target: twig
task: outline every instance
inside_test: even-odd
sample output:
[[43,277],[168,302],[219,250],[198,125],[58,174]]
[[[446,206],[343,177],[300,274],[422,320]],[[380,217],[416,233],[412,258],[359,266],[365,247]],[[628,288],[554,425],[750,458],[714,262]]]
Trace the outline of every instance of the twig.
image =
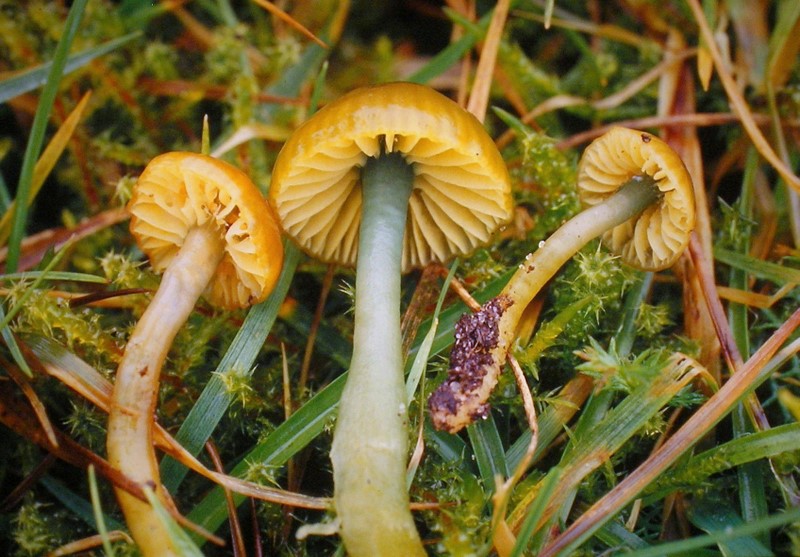
[[305,349],[297,387],[298,393],[303,396],[307,383],[310,365],[316,339],[320,324],[323,318],[324,310],[332,284],[336,269],[336,265],[328,265],[325,275],[322,282],[322,287],[306,341]]
[[[704,127],[709,126],[715,126],[740,121],[741,119],[738,115],[731,113],[699,113],[695,114],[686,114],[663,116],[653,116],[619,121],[574,135],[558,142],[555,146],[562,151],[586,143],[607,132],[611,127],[620,126],[641,129],[685,124]],[[769,116],[760,114],[752,114],[754,121],[762,125],[769,125],[770,121]],[[800,122],[793,120],[787,120],[783,123],[788,126],[796,127],[800,126]]]
[[[228,511],[231,533],[232,544],[234,557],[246,557],[246,552],[240,522],[238,517],[237,508],[230,490],[226,488],[223,488],[225,498]],[[225,471],[214,441],[208,440],[205,445],[206,450],[216,471],[221,473]]]

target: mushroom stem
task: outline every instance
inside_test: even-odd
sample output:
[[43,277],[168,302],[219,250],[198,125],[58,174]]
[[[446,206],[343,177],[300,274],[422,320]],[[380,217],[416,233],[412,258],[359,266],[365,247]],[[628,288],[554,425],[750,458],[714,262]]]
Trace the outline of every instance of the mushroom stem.
[[[137,324],[129,340],[116,375],[108,426],[107,450],[110,464],[144,487],[151,487],[165,504],[171,504],[160,486],[156,456],[154,451],[153,436],[154,415],[158,396],[159,375],[168,351],[176,334],[187,320],[200,296],[207,286],[224,254],[224,241],[217,230],[209,224],[191,229],[182,246],[163,275],[159,288]],[[181,554],[173,547],[162,523],[149,504],[121,490],[117,490],[117,496],[132,535],[144,556],[168,556]]]
[[341,524],[341,535],[349,556],[425,556],[409,507],[409,500],[405,482],[408,440],[400,325],[401,259],[408,204],[413,182],[413,170],[399,154],[384,154],[368,160],[362,172],[363,203],[357,261],[353,353],[347,381],[340,404],[331,453],[334,476],[334,501]]
[[[647,174],[634,176],[613,195],[600,204],[587,208],[561,226],[534,252],[530,253],[504,288],[501,294],[507,296],[515,307],[504,314],[506,319],[521,313],[543,287],[565,263],[589,242],[617,226],[637,216],[659,199],[661,194],[654,179]],[[512,336],[515,331],[511,330],[508,335]]]
[[451,355],[451,369],[448,378],[430,397],[429,406],[434,427],[454,433],[478,418],[486,415],[488,408],[486,401],[495,385],[506,360],[506,356],[516,336],[518,324],[524,310],[542,288],[569,259],[590,241],[607,231],[637,216],[661,198],[661,193],[655,180],[647,174],[634,176],[615,193],[604,201],[583,211],[559,227],[536,251],[529,254],[498,296],[485,303],[477,314],[463,318],[456,327],[456,340]]

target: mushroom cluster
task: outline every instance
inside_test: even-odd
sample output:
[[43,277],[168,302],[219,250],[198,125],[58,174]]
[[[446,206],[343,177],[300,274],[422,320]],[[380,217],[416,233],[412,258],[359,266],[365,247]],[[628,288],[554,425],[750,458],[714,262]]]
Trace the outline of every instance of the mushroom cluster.
[[353,354],[335,428],[331,457],[334,474],[334,500],[342,538],[350,556],[425,555],[410,512],[405,477],[407,462],[407,418],[400,330],[400,272],[469,252],[490,240],[494,231],[511,218],[512,206],[509,175],[499,152],[479,121],[451,100],[427,87],[406,83],[395,83],[355,90],[323,108],[296,130],[281,151],[274,166],[270,197],[285,231],[304,251],[322,260],[356,267],[356,285]]
[[[227,309],[241,308],[265,299],[275,285],[282,265],[283,249],[278,226],[267,202],[258,189],[243,172],[222,161],[201,154],[174,152],[154,157],[139,177],[128,207],[131,214],[131,232],[157,272],[164,271],[160,286],[132,333],[117,371],[108,423],[107,451],[110,463],[128,477],[144,487],[151,487],[163,505],[171,504],[160,483],[153,441],[153,422],[157,401],[160,372],[175,335],[187,320],[199,298],[203,295],[211,304]],[[180,555],[151,506],[122,490],[117,490],[117,495],[131,533],[144,556]]]
[[604,242],[628,264],[642,270],[655,271],[669,267],[678,259],[688,244],[695,221],[695,207],[692,181],[681,159],[665,142],[648,133],[616,126],[586,147],[579,164],[577,184],[582,201],[589,207],[561,226],[534,252],[529,254],[500,294],[487,302],[476,314],[464,316],[458,326],[447,379],[431,396],[428,402],[431,418],[436,428],[454,433],[487,414],[489,396],[497,381],[516,333],[522,312],[562,265],[592,239],[602,235]]

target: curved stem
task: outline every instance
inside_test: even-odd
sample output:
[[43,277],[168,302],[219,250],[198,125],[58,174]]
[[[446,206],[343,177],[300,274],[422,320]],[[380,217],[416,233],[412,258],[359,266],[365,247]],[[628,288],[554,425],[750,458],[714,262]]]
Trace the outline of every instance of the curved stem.
[[[168,351],[176,334],[188,318],[196,302],[208,284],[224,254],[224,244],[218,232],[208,227],[199,227],[191,230],[179,252],[163,275],[158,291],[139,321],[127,344],[124,355],[117,371],[108,423],[107,451],[110,464],[144,487],[151,486],[164,504],[171,505],[161,487],[153,440],[154,415],[158,396],[159,375]],[[170,556],[179,554],[172,546],[166,531],[150,505],[121,490],[117,490],[117,496],[129,529],[144,556]]]
[[637,216],[659,199],[660,193],[653,179],[646,175],[634,177],[604,202],[586,209],[562,225],[534,252],[528,255],[523,263],[500,294],[508,296],[513,304],[501,320],[501,343],[508,350],[515,333],[516,325],[522,312],[533,299],[564,264],[589,242],[609,230]]
[[363,205],[357,265],[353,355],[346,385],[341,399],[331,453],[334,475],[334,501],[341,524],[341,535],[349,555],[378,557],[399,555],[410,556],[425,555],[410,512],[405,477],[408,445],[407,420],[400,327],[400,286],[402,249],[413,171],[400,155],[386,154],[376,159],[369,159],[362,173]]
[[454,433],[488,412],[487,400],[505,364],[507,353],[516,336],[518,323],[524,310],[542,288],[569,259],[590,241],[605,232],[637,216],[662,195],[650,176],[635,176],[602,203],[586,209],[562,225],[534,252],[529,254],[499,295],[485,303],[477,313],[463,317],[456,327],[456,341],[451,353],[451,368],[447,380],[430,396],[429,405],[432,420],[436,427]]

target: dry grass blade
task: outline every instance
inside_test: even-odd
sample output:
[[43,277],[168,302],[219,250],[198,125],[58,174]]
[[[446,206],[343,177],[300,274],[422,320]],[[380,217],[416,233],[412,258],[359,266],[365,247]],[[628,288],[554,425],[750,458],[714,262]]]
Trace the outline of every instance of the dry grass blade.
[[741,119],[744,128],[758,151],[773,167],[789,186],[800,192],[800,180],[784,162],[780,159],[756,124],[749,106],[739,90],[735,80],[730,74],[715,41],[713,34],[705,18],[702,8],[697,0],[686,0],[697,22],[718,74],[734,110]]
[[0,384],[0,423],[44,449],[59,459],[69,463],[79,468],[85,468],[92,465],[105,477],[115,485],[127,490],[137,497],[144,499],[143,491],[139,486],[122,475],[109,465],[106,460],[76,442],[58,429],[53,430],[57,443],[53,444],[43,430],[30,407],[21,403],[5,385]]
[[[613,429],[599,427],[594,430],[598,435],[590,440],[586,438],[576,441],[567,458],[560,463],[562,470],[559,477],[559,493],[569,493],[576,489],[587,476],[616,454],[622,444],[634,434],[633,425],[637,429],[641,427],[643,418],[649,419],[662,408],[685,387],[705,371],[691,359],[680,353],[673,353],[662,367],[661,372],[657,375],[645,386],[627,398],[605,416],[603,420],[608,420],[615,413],[614,418],[617,422]],[[525,497],[517,501],[515,509],[511,512],[509,521],[512,528],[518,529],[537,491],[532,489]],[[538,528],[544,527],[562,508],[564,501],[561,497],[555,497],[548,502],[539,519]],[[617,424],[637,413],[640,408],[644,412],[635,418],[636,422],[617,427]]]
[[138,288],[132,289],[123,289],[111,291],[107,291],[93,292],[88,294],[50,290],[47,291],[47,296],[69,300],[69,306],[73,308],[85,306],[112,308],[118,308],[131,307],[136,304],[132,302],[129,297],[133,295],[146,293],[152,291],[150,289]]
[[484,120],[488,106],[490,92],[497,55],[511,0],[500,0],[495,7],[493,16],[487,32],[476,71],[476,75],[471,94],[466,109],[482,122]]
[[[643,48],[654,45],[644,38],[641,34],[629,31],[619,26],[608,24],[600,24],[575,18],[571,19],[567,19],[556,17],[551,17],[549,23],[551,27],[572,30],[611,40],[638,48]],[[527,19],[544,24],[546,21],[544,17],[538,14],[519,10],[516,10],[511,13],[516,17]]]
[[516,359],[509,353],[508,362],[515,376],[516,383],[522,397],[529,428],[532,434],[524,455],[511,476],[504,481],[497,477],[496,493],[492,496],[493,512],[492,518],[493,528],[493,545],[501,557],[511,554],[516,541],[511,528],[506,520],[506,513],[514,488],[522,478],[533,459],[538,444],[539,430],[535,406],[524,373]]
[[324,316],[324,309],[332,286],[336,268],[334,265],[329,265],[322,282],[322,286],[313,317],[311,325],[306,341],[297,389],[298,394],[303,397],[307,385],[312,356],[314,351],[314,346],[319,328]]
[[[743,366],[742,357],[737,348],[734,337],[724,313],[719,297],[715,292],[715,286],[711,272],[706,272],[702,269],[711,265],[703,266],[701,262],[703,255],[698,241],[694,237],[689,247],[689,252],[696,268],[700,269],[698,281],[711,316],[714,329],[724,348],[731,369],[737,377]],[[795,481],[790,475],[779,471],[782,466],[777,466],[773,459],[770,459],[770,465],[776,480],[791,500],[800,501],[800,495]],[[746,402],[757,430],[764,431],[771,427],[766,414],[759,400],[753,392],[746,397]]]
[[[461,106],[466,106],[469,86],[469,79],[472,73],[472,67],[473,61],[470,51],[463,56],[459,70],[456,101]],[[453,10],[469,21],[474,22],[476,18],[476,10],[475,1],[446,0],[446,4]],[[450,44],[455,43],[463,37],[464,33],[463,27],[457,25],[453,27],[450,36]]]
[[[44,254],[51,249],[59,249],[71,239],[75,241],[85,238],[99,231],[124,221],[130,217],[125,207],[107,210],[85,219],[76,226],[71,228],[63,227],[49,229],[27,237],[22,242],[22,255],[18,269],[20,271],[28,270],[40,262]],[[7,254],[7,247],[2,247],[0,251],[0,262],[5,261]]]
[[[28,205],[33,201],[67,145],[78,124],[91,96],[91,91],[84,94],[81,100],[73,110],[63,124],[56,132],[42,153],[35,165],[29,192],[29,199],[25,200]],[[5,244],[11,231],[12,221],[16,205],[14,200],[0,219],[0,245]],[[4,248],[4,260],[7,248]]]
[[762,309],[769,309],[798,286],[796,284],[790,283],[783,286],[773,294],[769,295],[748,291],[741,290],[725,286],[717,285],[716,290],[721,298],[733,302],[752,307]]
[[17,385],[28,401],[38,421],[50,444],[54,446],[58,446],[58,440],[53,426],[47,414],[45,406],[22,371],[18,369],[15,365],[1,357],[0,363],[12,379]]
[[211,156],[220,157],[238,147],[254,139],[261,139],[269,141],[284,141],[290,136],[291,130],[285,127],[256,123],[252,123],[237,128],[235,132],[211,152]]
[[[228,86],[218,85],[185,80],[161,80],[150,77],[143,77],[137,81],[136,85],[149,93],[159,96],[197,96],[211,100],[222,100],[231,94]],[[304,101],[300,99],[273,95],[263,92],[259,92],[254,95],[254,100],[261,103],[271,103],[287,105],[302,105]]]
[[[455,277],[450,281],[449,288],[455,292],[471,311],[476,312],[480,310],[481,306],[479,302],[473,298],[469,292],[461,282]],[[438,267],[438,272],[441,277],[446,278],[447,274],[447,270],[442,267]]]
[[57,459],[54,455],[48,453],[41,460],[25,477],[21,482],[0,501],[0,512],[7,512],[20,503],[24,496],[48,471]]
[[[576,147],[582,144],[587,143],[605,133],[614,126],[621,126],[639,129],[655,128],[670,125],[681,125],[685,124],[704,127],[711,126],[718,126],[742,120],[737,114],[729,113],[699,113],[695,114],[682,114],[662,116],[654,116],[622,120],[575,134],[557,143],[557,147],[562,150]],[[769,115],[753,114],[753,119],[758,125],[765,126],[769,125],[771,121]],[[782,122],[786,126],[795,128],[800,126],[799,121],[787,119]]]
[[[137,498],[147,500],[142,487],[122,474],[101,457],[78,443],[54,427],[52,431],[56,443],[52,443],[30,407],[21,403],[14,396],[4,385],[0,384],[0,423],[62,460],[82,469],[91,465],[115,486],[125,490]],[[221,540],[180,515],[171,504],[167,510],[181,524],[214,543],[221,544]]]
[[[77,540],[66,544],[53,551],[46,554],[45,557],[61,557],[91,551],[92,549],[100,547],[103,543],[103,537],[99,534]],[[107,539],[111,542],[123,541],[129,544],[133,544],[133,541],[126,532],[117,530],[108,532]]]
[[707,260],[706,252],[700,244],[698,237],[694,233],[689,246],[689,255],[695,263],[695,269],[698,281],[701,288],[705,304],[711,315],[711,321],[715,329],[717,337],[720,341],[723,353],[730,369],[734,371],[742,366],[743,360],[737,346],[726,317],[724,309],[720,303],[713,277],[707,270],[711,268]]
[[252,0],[258,5],[262,7],[270,13],[296,30],[309,39],[316,43],[323,48],[328,49],[329,45],[317,37],[309,30],[299,22],[284,11],[279,8],[273,3],[266,0]]
[[[700,345],[699,361],[718,378],[720,374],[720,344],[715,334],[707,307],[702,301],[702,294],[697,276],[698,272],[708,275],[713,275],[713,261],[706,259],[701,260],[705,267],[699,271],[692,267],[692,261],[684,256],[674,266],[675,273],[683,283],[684,328],[687,335]],[[663,126],[662,137],[682,159],[692,180],[696,209],[695,233],[706,252],[710,254],[712,245],[712,232],[708,202],[705,185],[705,172],[702,153],[696,126]],[[660,115],[675,114],[691,114],[696,112],[695,82],[691,69],[685,59],[663,74],[660,82],[658,109]],[[678,30],[673,30],[668,37],[665,61],[679,58],[679,54],[685,51],[685,40]]]
[[676,70],[683,61],[695,54],[694,49],[685,49],[666,58],[652,68],[635,79],[631,80],[627,85],[617,92],[602,99],[589,102],[590,106],[597,110],[608,110],[619,106],[639,93],[653,82],[662,76]]
[[[238,516],[237,507],[230,491],[226,488],[224,490],[229,519],[234,557],[246,557],[246,551],[240,522]],[[218,473],[222,473],[224,469],[221,459],[215,445],[211,440],[206,443],[206,451],[210,457],[213,465]]]
[[[164,4],[175,16],[203,49],[208,49],[212,48],[216,41],[214,34],[187,10],[180,5],[186,2],[164,2]],[[252,46],[246,46],[246,53],[249,61],[253,66],[260,67],[268,63],[264,55]]]
[[[543,115],[560,109],[584,105],[589,106],[596,110],[609,110],[617,107],[635,96],[660,77],[674,70],[682,62],[694,54],[694,50],[686,49],[661,62],[629,83],[620,90],[613,94],[598,100],[591,100],[570,95],[556,95],[541,103],[521,118],[522,123],[530,124]],[[498,138],[497,142],[498,146],[502,147],[508,144],[514,135],[514,130],[509,130]],[[613,125],[623,125],[618,122]]]

